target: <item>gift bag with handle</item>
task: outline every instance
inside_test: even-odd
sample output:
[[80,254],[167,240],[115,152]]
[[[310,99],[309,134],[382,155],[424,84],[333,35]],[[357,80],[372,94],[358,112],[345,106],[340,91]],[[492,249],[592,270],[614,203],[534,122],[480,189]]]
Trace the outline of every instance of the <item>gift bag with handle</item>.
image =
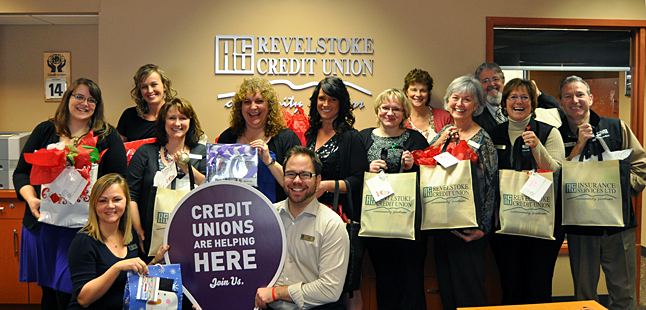
[[149,274],[145,277],[132,271],[127,271],[127,280],[124,292],[124,310],[160,309],[169,310],[182,309],[183,286],[182,285],[181,268],[179,264],[169,264],[167,265],[158,265],[148,266]]
[[[632,150],[610,151],[602,138],[598,137],[587,141],[580,155],[563,163],[562,201],[563,205],[563,225],[578,226],[586,226],[587,228],[624,227],[629,224],[631,209],[630,188],[630,164],[629,160]],[[593,145],[598,154],[594,154]]]
[[[524,144],[522,137],[518,137],[514,144],[512,163],[514,170],[508,169],[503,169],[499,171],[500,184],[500,194],[501,198],[499,211],[500,225],[500,229],[495,233],[532,237],[550,240],[555,240],[554,235],[555,205],[554,184],[551,185],[539,203],[520,192],[521,188],[526,184],[530,177],[527,171],[522,171],[521,167],[522,147]],[[554,180],[552,171],[539,170],[535,160],[532,155],[531,160],[532,168],[541,176],[547,179],[553,183]]]
[[[421,230],[471,228],[479,226],[477,221],[480,210],[481,201],[479,197],[475,167],[477,160],[477,155],[467,144],[465,140],[461,140],[454,146],[449,146],[450,140],[441,147],[432,147],[412,152],[415,160],[420,166],[420,185],[422,204],[422,215]],[[447,151],[459,160],[457,164],[446,168],[439,164],[433,157]]]

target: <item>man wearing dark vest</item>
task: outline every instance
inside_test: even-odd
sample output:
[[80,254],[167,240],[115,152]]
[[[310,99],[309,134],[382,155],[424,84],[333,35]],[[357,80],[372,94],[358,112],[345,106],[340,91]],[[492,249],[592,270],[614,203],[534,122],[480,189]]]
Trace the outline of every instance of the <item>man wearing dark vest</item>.
[[[481,83],[486,95],[485,99],[486,103],[485,109],[480,115],[472,117],[474,121],[489,133],[492,128],[507,121],[507,117],[502,114],[502,105],[501,107],[502,92],[505,82],[504,73],[497,63],[489,62],[485,62],[478,67],[475,72],[475,76]],[[537,87],[538,99],[538,108],[550,109],[553,108],[558,108],[558,101],[551,96],[540,92]]]
[[[637,309],[636,292],[636,278],[637,274],[635,229],[638,225],[634,214],[631,209],[630,221],[626,228],[590,229],[575,227],[568,228],[567,234],[570,263],[574,282],[575,298],[579,300],[598,300],[597,289],[600,266],[604,269],[609,296],[609,309]],[[559,129],[565,144],[567,161],[581,153],[587,140],[594,137],[593,131],[606,142],[610,150],[614,151],[633,148],[633,153],[630,159],[631,165],[631,195],[636,196],[646,187],[646,153],[626,123],[616,118],[601,117],[589,108],[593,105],[593,96],[587,83],[578,76],[570,76],[563,81],[559,91],[560,103],[565,115],[562,119],[562,125]],[[562,207],[567,209],[567,203]]]

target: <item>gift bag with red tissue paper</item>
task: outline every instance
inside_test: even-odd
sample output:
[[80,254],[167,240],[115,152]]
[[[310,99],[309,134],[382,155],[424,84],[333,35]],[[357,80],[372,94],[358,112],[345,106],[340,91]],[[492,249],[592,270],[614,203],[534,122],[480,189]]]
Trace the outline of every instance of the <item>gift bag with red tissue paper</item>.
[[[446,143],[443,147],[435,147],[431,146],[424,150],[419,150],[411,152],[416,164],[420,165],[420,183],[422,203],[422,217],[421,230],[471,228],[479,226],[477,220],[481,209],[481,201],[479,197],[475,167],[478,156],[464,140],[460,140],[457,144]],[[439,164],[434,157],[445,152],[451,154],[458,160],[457,164],[446,168]]]
[[97,179],[98,163],[107,149],[99,153],[96,147],[97,138],[91,132],[80,140],[76,146],[59,143],[50,145],[33,153],[24,153],[25,161],[32,164],[30,179],[31,185],[42,185],[40,194],[41,198],[39,221],[58,226],[77,228],[83,227],[87,221],[88,216],[89,196],[92,186]]

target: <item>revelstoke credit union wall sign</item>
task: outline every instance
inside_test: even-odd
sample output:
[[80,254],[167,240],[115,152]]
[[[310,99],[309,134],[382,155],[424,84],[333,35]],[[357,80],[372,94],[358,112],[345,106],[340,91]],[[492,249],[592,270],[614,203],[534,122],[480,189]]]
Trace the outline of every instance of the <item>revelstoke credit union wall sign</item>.
[[[270,76],[280,76],[281,79],[270,80],[271,84],[284,84],[295,90],[301,90],[316,86],[319,81],[313,81],[300,85],[296,85],[286,78],[290,76],[313,76],[320,72],[326,76],[373,76],[374,60],[365,56],[374,54],[374,38],[317,37],[319,38],[307,37],[248,36],[216,35],[215,40],[215,74],[252,75],[256,73],[263,75],[270,79]],[[371,96],[372,92],[355,84],[344,81],[347,86],[365,94]],[[282,105],[287,107],[302,106],[302,102],[294,103],[293,97],[286,97]],[[218,94],[218,99],[231,98],[235,93]],[[358,103],[352,102],[355,107],[363,108],[363,102]],[[231,100],[225,105],[230,108]],[[364,57],[349,57],[359,55]]]

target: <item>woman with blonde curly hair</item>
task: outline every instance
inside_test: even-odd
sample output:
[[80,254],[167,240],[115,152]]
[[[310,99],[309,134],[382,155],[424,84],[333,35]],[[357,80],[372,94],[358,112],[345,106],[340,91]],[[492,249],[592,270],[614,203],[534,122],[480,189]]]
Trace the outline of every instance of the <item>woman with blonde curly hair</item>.
[[156,65],[150,63],[139,68],[133,78],[135,85],[131,92],[131,96],[137,106],[126,109],[122,114],[119,120],[117,127],[123,142],[132,141],[155,137],[155,124],[160,108],[167,102],[177,96],[177,92],[172,86],[171,81],[161,69]]
[[[282,167],[283,157],[293,146],[301,145],[300,141],[295,133],[287,128],[283,115],[282,109],[278,102],[278,95],[272,86],[267,80],[257,77],[243,79],[242,84],[238,86],[233,101],[233,106],[231,110],[231,116],[230,127],[223,132],[216,141],[220,143],[239,143],[248,144],[258,149],[259,158],[264,165],[260,165],[259,170],[268,169],[275,179],[273,191],[269,189],[259,189],[273,202],[285,200],[286,196],[282,188],[283,171]],[[263,173],[259,171],[259,177]]]

